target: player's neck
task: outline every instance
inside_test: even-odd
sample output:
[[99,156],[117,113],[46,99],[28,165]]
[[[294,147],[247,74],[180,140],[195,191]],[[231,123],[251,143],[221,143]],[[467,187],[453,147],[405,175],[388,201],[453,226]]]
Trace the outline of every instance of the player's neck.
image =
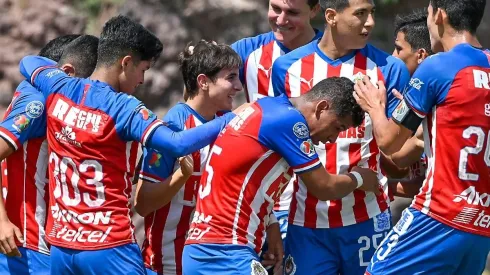
[[336,60],[344,56],[345,56],[354,51],[354,49],[347,49],[342,47],[337,39],[334,38],[331,31],[327,30],[326,30],[318,45],[319,49],[327,56],[332,60]]
[[210,100],[207,100],[198,94],[194,97],[192,99],[188,99],[185,103],[189,106],[200,115],[207,121],[209,121],[213,119],[218,111],[210,102]]
[[457,32],[453,30],[449,30],[446,35],[444,35],[441,39],[441,43],[445,52],[449,51],[456,46],[460,44],[467,43],[473,46],[478,48],[482,48],[482,46],[478,40],[476,36],[467,31]]
[[111,86],[114,90],[119,92],[120,90],[119,75],[118,73],[113,71],[110,67],[99,67],[101,68],[96,68],[90,77],[91,80],[94,80],[106,83]]
[[314,29],[311,25],[309,28],[300,34],[301,35],[295,38],[296,39],[292,39],[287,43],[283,43],[283,44],[287,49],[292,50],[296,49],[302,46],[307,44],[311,41],[312,41],[316,34]]

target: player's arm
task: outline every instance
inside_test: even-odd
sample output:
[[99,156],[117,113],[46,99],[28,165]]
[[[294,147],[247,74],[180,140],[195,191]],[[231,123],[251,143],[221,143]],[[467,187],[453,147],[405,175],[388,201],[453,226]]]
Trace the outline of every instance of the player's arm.
[[409,173],[409,168],[407,167],[398,167],[393,161],[390,156],[386,156],[383,152],[380,152],[380,165],[385,172],[387,173],[388,177],[398,179],[406,177]]
[[420,125],[415,135],[409,139],[407,141],[399,151],[390,156],[391,160],[400,168],[406,168],[418,161],[419,161],[422,154],[424,150],[423,130]]
[[138,182],[136,191],[135,208],[139,215],[143,216],[143,217],[156,210],[159,209],[169,203],[187,181],[192,174],[193,168],[193,162],[192,157],[189,155],[179,159],[180,167],[168,178],[162,182],[155,182],[144,180],[141,176]]
[[391,191],[396,196],[408,198],[412,198],[418,194],[421,187],[425,178],[424,176],[419,176],[412,179],[406,180],[405,179],[399,180],[393,179],[389,179],[388,183]]

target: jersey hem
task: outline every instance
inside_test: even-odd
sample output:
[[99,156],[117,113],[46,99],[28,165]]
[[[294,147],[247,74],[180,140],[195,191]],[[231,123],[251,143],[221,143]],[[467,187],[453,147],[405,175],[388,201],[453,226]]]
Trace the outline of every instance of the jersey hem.
[[[481,232],[474,229],[465,227],[448,220],[438,215],[433,212],[429,211],[426,215],[430,217],[443,224],[458,230],[466,232],[471,234],[478,235],[486,237],[490,237],[490,232],[484,233],[486,232]],[[411,207],[419,211],[423,214],[422,209],[423,208],[418,205],[412,205]]]
[[237,243],[235,244],[228,241],[222,240],[213,240],[205,239],[201,239],[198,241],[190,240],[186,240],[184,246],[187,245],[191,245],[198,244],[196,245],[203,244],[210,244],[235,245],[239,245],[250,248],[251,249],[258,254],[260,252],[261,248],[255,248],[251,246],[247,243],[248,244],[241,243]]
[[96,246],[84,246],[68,245],[65,243],[56,241],[46,236],[46,240],[52,245],[58,247],[66,248],[76,250],[89,251],[106,249],[113,248],[115,247],[133,243],[137,243],[131,239],[120,241],[113,242],[109,244],[105,244]]
[[18,245],[18,247],[23,247],[34,251],[40,253],[44,254],[49,256],[50,254],[49,248],[48,250],[40,249],[40,248],[33,245],[27,244],[23,245]]

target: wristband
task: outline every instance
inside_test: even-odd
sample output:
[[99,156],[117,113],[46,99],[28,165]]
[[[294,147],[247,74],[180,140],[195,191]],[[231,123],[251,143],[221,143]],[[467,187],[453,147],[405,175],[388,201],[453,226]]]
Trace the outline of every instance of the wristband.
[[363,179],[360,173],[359,173],[355,171],[351,171],[350,174],[352,174],[355,178],[357,182],[357,187],[355,188],[358,188],[362,186],[363,184]]

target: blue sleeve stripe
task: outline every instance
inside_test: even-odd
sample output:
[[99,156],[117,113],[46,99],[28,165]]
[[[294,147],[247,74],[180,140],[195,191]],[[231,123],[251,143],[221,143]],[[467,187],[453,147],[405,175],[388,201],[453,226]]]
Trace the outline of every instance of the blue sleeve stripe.
[[146,143],[148,139],[156,128],[160,126],[163,126],[163,122],[161,120],[157,119],[147,127],[142,137],[141,144],[144,146],[146,146]]
[[298,174],[299,173],[305,172],[311,170],[312,170],[317,167],[317,166],[322,165],[319,159],[317,157],[316,159],[303,165],[296,167],[298,168],[293,168],[293,171]]
[[12,147],[14,147],[15,150],[19,150],[18,149],[21,145],[19,141],[11,132],[6,129],[2,127],[0,127],[0,137],[1,137],[9,143],[10,143]]

